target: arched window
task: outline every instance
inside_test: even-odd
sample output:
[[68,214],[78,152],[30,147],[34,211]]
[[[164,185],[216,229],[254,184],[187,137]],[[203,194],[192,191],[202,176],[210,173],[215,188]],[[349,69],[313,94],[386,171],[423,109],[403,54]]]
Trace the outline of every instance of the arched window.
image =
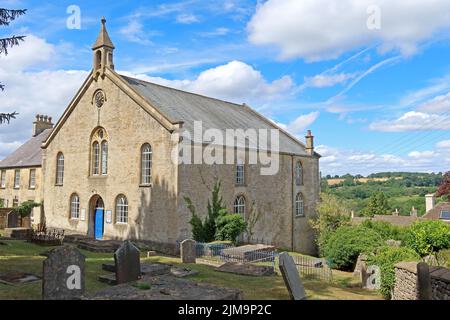
[[305,216],[304,209],[304,199],[302,194],[300,193],[299,192],[296,196],[295,203],[295,213],[296,217],[303,217]]
[[64,156],[62,153],[58,153],[57,157],[56,172],[56,185],[61,186],[63,185],[64,175]]
[[299,160],[296,164],[295,171],[295,177],[296,185],[303,185],[303,167],[301,162]]
[[123,195],[121,195],[117,197],[116,202],[116,223],[123,224],[129,223],[128,222],[128,203],[127,198]]
[[95,141],[92,146],[92,174],[94,175],[98,175],[99,173],[99,161],[100,156],[99,143],[96,141]]
[[236,168],[236,185],[244,185],[245,183],[245,165],[242,161],[238,161]]
[[141,184],[144,185],[150,185],[151,183],[151,178],[152,156],[152,149],[150,144],[144,144],[141,149]]
[[234,206],[234,213],[236,214],[240,214],[243,216],[245,215],[246,209],[246,201],[244,196],[239,196],[235,199]]
[[103,141],[101,145],[101,157],[102,161],[101,162],[101,171],[102,175],[107,175],[108,171],[108,145],[107,141]]
[[71,208],[70,214],[70,218],[73,219],[79,219],[80,215],[80,200],[78,195],[77,194],[73,194],[71,197],[71,204],[70,208]]

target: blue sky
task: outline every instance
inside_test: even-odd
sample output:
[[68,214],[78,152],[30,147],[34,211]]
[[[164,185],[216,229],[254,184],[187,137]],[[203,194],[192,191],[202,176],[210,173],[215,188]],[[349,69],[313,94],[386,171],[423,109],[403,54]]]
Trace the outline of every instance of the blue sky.
[[[40,1],[0,1],[0,7],[28,9],[28,13],[0,31],[0,37],[12,34],[27,34],[27,41],[6,57],[0,57],[0,80],[8,86],[0,96],[0,111],[17,110],[22,116],[11,125],[0,127],[0,159],[29,138],[33,116],[39,112],[59,117],[92,67],[92,45],[98,33],[102,16],[107,17],[107,28],[115,46],[115,63],[117,71],[151,81],[240,103],[247,103],[301,139],[308,128],[316,135],[316,147],[322,155],[321,168],[323,174],[368,173],[383,171],[444,171],[450,168],[450,30],[450,3],[446,0],[419,1],[383,0],[339,1],[325,0],[213,1],[207,0],[159,1],[56,1],[44,4]],[[72,5],[78,6],[81,16],[81,29],[67,28],[68,9]]]

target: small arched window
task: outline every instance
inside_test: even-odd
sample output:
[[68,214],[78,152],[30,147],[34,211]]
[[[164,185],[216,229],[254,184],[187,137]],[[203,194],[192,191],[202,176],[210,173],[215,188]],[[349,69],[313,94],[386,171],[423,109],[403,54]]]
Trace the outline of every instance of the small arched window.
[[128,222],[128,203],[127,198],[123,195],[119,195],[116,200],[116,223],[123,224],[127,224]]
[[296,196],[295,203],[295,213],[296,217],[303,217],[305,216],[304,209],[304,199],[302,193],[298,193]]
[[101,165],[101,171],[102,175],[107,175],[108,171],[108,143],[107,141],[103,141],[101,145],[101,160],[102,158]]
[[151,145],[147,143],[142,146],[141,151],[141,184],[144,185],[149,185],[151,184],[151,180],[152,158],[152,150]]
[[301,186],[299,185],[303,185],[303,167],[301,162],[299,161],[297,161],[295,169],[295,177],[296,185]]
[[234,213],[237,214],[244,216],[246,211],[246,201],[244,196],[239,196],[235,199],[234,206]]
[[57,157],[56,172],[56,185],[61,186],[63,185],[64,175],[64,156],[62,153],[58,153]]
[[70,218],[73,219],[79,219],[80,217],[80,200],[78,195],[77,194],[73,194],[71,197],[71,204],[70,208],[71,208],[70,214]]
[[100,156],[100,152],[99,143],[96,141],[95,141],[92,146],[92,174],[95,175],[99,175]]

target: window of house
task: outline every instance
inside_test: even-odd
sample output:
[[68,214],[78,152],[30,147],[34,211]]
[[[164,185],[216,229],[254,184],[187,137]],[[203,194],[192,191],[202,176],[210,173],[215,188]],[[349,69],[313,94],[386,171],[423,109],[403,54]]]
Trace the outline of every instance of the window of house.
[[64,155],[61,153],[60,152],[57,156],[56,176],[56,185],[61,186],[63,185],[64,175]]
[[103,141],[101,145],[101,150],[102,166],[101,164],[102,170],[102,175],[107,175],[108,169],[108,143],[105,141]]
[[116,223],[120,224],[124,224],[128,223],[128,203],[127,198],[123,195],[121,195],[117,197],[116,202]]
[[239,196],[235,199],[234,206],[234,213],[236,214],[240,214],[244,216],[246,211],[246,204],[245,197],[243,196]]
[[30,189],[34,189],[36,185],[36,170],[34,169],[30,169],[29,182],[29,187]]
[[78,195],[77,194],[73,194],[71,197],[71,204],[70,208],[71,208],[70,214],[70,218],[73,219],[79,219],[80,215],[80,200]]
[[99,173],[99,159],[100,153],[98,141],[93,143],[92,154],[92,171],[93,175],[98,175]]
[[296,217],[303,217],[305,216],[304,211],[304,199],[302,194],[300,193],[298,193],[295,200],[295,213]]
[[14,187],[15,189],[19,189],[20,187],[20,170],[18,169],[15,170],[14,181]]
[[144,144],[141,149],[141,184],[144,185],[149,185],[151,184],[151,180],[152,158],[152,149],[150,144]]
[[442,210],[440,214],[440,219],[443,220],[450,220],[450,210]]
[[16,198],[14,198],[12,203],[12,207],[15,208],[19,206],[19,200]]
[[301,186],[299,185],[303,185],[303,167],[301,162],[299,160],[296,164],[295,171],[295,177],[296,185]]
[[0,173],[0,188],[6,188],[6,170],[2,170]]
[[245,166],[242,162],[238,162],[236,168],[236,185],[244,185],[245,183]]

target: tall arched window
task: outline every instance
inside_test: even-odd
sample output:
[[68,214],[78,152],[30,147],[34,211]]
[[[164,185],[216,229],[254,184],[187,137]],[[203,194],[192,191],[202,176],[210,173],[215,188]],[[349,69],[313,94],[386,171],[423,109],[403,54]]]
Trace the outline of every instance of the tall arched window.
[[64,175],[64,156],[62,153],[58,153],[57,157],[56,172],[56,185],[62,186],[63,185]]
[[101,171],[102,175],[107,175],[108,171],[108,145],[107,141],[103,141],[101,145],[101,157],[102,161],[101,162]]
[[303,167],[301,162],[299,160],[296,164],[295,171],[295,177],[296,185],[303,185]]
[[142,146],[141,151],[141,184],[144,185],[150,185],[151,183],[151,179],[152,157],[152,150],[151,145],[147,143]]
[[96,141],[95,141],[92,146],[92,174],[95,175],[99,175],[99,171],[100,153],[99,143]]
[[246,201],[244,196],[239,196],[235,199],[234,206],[234,213],[237,214],[244,216],[246,211]]
[[129,223],[128,222],[128,203],[127,198],[123,195],[119,195],[116,200],[116,223],[123,224]]
[[70,214],[70,218],[73,219],[79,219],[80,215],[80,200],[78,195],[77,194],[73,194],[71,197],[71,204],[70,208],[71,208]]
[[296,217],[303,217],[305,216],[304,209],[304,199],[302,193],[298,193],[296,196],[295,203],[295,213]]

